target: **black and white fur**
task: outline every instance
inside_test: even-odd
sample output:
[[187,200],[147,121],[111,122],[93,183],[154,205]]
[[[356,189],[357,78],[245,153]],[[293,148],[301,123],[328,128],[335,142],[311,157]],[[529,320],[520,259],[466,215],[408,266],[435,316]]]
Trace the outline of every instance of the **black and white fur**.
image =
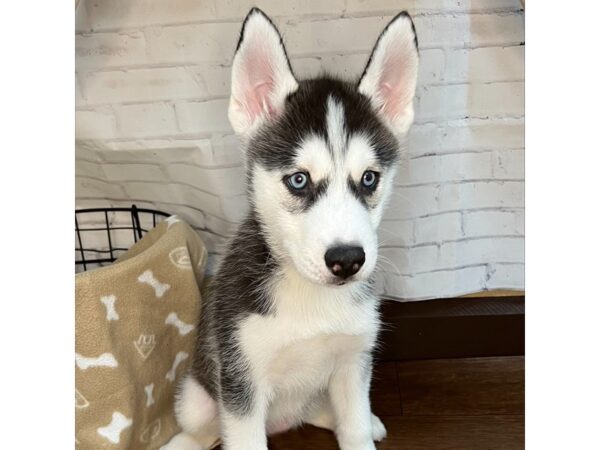
[[[259,9],[252,9],[246,18],[232,66],[232,81],[229,120],[244,143],[247,162],[248,193],[251,209],[231,243],[202,308],[192,369],[182,382],[176,404],[176,414],[183,432],[173,438],[166,449],[204,449],[219,436],[226,450],[267,450],[267,435],[307,423],[335,431],[341,450],[374,450],[374,440],[382,440],[387,433],[381,421],[371,413],[369,398],[372,358],[380,324],[379,303],[370,280],[376,264],[378,246],[376,233],[392,184],[400,143],[413,121],[413,106],[418,64],[417,40],[410,15],[401,12],[381,33],[361,78],[355,83],[324,77],[299,81],[295,79],[280,35],[271,20]],[[340,250],[329,260],[325,255],[334,248]],[[305,174],[296,179],[296,188],[289,177]]]

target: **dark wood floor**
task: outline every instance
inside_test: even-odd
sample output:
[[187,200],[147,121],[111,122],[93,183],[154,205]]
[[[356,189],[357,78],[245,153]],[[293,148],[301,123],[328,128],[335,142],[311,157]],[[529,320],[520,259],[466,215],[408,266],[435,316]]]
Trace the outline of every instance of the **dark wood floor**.
[[[459,450],[508,450],[524,448],[524,357],[493,357],[380,363],[375,369],[372,396],[373,410],[383,421],[388,431],[388,437],[376,446],[380,450],[399,449],[414,450],[454,449]],[[307,426],[300,429],[270,438],[268,447],[272,450],[338,450],[337,444],[331,432]]]

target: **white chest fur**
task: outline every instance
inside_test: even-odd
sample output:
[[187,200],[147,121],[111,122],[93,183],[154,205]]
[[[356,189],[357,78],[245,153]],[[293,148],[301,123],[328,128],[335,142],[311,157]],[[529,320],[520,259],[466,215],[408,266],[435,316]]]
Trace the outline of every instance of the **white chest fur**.
[[275,299],[275,314],[264,316],[256,314],[246,319],[240,328],[240,340],[245,354],[249,360],[254,380],[276,396],[292,391],[304,391],[308,394],[324,387],[338,360],[371,349],[374,345],[379,324],[376,300],[363,286],[358,284],[340,287],[329,287],[313,284],[297,278],[289,277],[275,284],[272,291]]

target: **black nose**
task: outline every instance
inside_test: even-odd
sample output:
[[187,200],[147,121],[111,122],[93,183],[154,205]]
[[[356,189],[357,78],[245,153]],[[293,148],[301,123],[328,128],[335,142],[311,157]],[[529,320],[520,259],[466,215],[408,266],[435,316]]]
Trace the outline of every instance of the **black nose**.
[[333,274],[343,279],[345,279],[357,273],[365,262],[365,255],[364,251],[361,247],[353,246],[339,246],[328,249],[325,255],[325,262]]

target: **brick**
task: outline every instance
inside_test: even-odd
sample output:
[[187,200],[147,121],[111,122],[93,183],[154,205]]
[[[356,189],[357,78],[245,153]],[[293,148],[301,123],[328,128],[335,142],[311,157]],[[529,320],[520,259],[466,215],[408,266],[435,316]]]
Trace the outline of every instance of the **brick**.
[[424,87],[417,96],[416,121],[444,120],[454,118],[500,116],[524,116],[524,82],[518,82],[506,83],[482,84],[466,84],[443,86],[434,86]]
[[379,270],[399,276],[403,275],[407,275],[412,273],[409,256],[411,249],[403,247],[384,247],[379,250],[378,265],[380,268]]
[[441,269],[438,263],[439,253],[439,249],[437,245],[426,245],[424,246],[420,246],[409,249],[408,257],[409,263],[407,274],[413,274],[426,272]]
[[210,133],[219,131],[232,133],[232,131],[227,116],[228,106],[229,100],[213,100],[202,102],[180,102],[176,104],[177,119],[180,127],[183,132],[192,133]]
[[204,227],[210,230],[216,234],[226,237],[231,237],[236,232],[237,228],[237,223],[215,216],[209,214],[205,214],[204,221]]
[[89,15],[94,24],[94,28],[98,30],[105,29],[123,29],[147,26],[157,24],[167,24],[196,21],[210,20],[216,18],[214,1],[196,0],[170,0],[166,2],[162,0],[129,0],[125,3],[121,0],[103,0],[98,2],[84,2],[89,4]]
[[416,184],[445,182],[454,181],[462,181],[472,179],[488,179],[492,178],[492,160],[491,153],[459,153],[455,154],[434,156],[426,156],[415,159],[409,159],[401,164],[394,183],[400,186],[407,186]]
[[227,219],[221,207],[221,199],[216,195],[206,192],[200,190],[187,185],[179,184],[172,184],[171,197],[169,202],[178,204],[187,205],[201,209],[208,213],[224,219]]
[[[116,211],[109,214],[109,223],[114,226],[119,227],[132,227],[132,216],[130,211]],[[140,220],[140,226],[145,229],[150,229],[153,227],[152,214],[146,213],[140,211],[138,215]],[[136,202],[136,206],[139,208],[144,208],[146,207]],[[150,209],[156,209],[155,206],[151,206]]]
[[245,217],[249,209],[248,201],[245,195],[238,195],[240,196],[225,197],[221,199],[222,208],[223,212],[223,218],[229,222],[240,223]]
[[499,150],[494,152],[492,160],[493,162],[493,174],[495,178],[504,179],[511,179],[524,180],[525,176],[525,154],[523,149],[518,149],[516,150]]
[[415,241],[417,244],[430,243],[440,243],[446,241],[460,239],[464,237],[462,230],[461,215],[458,211],[451,213],[443,214],[420,218],[415,220]]
[[[512,44],[517,45],[524,40],[524,30],[523,19],[520,14],[496,15],[476,14],[475,15],[439,16],[418,16],[414,18],[420,49],[439,48],[458,48]],[[289,20],[280,24],[289,53],[294,56],[338,52],[353,53],[370,52],[378,36],[394,15],[386,16],[331,19],[305,21]]]
[[220,64],[211,64],[208,63],[196,66],[190,66],[189,70],[193,72],[197,82],[205,93],[204,96],[209,97],[213,99],[217,97],[223,97],[228,98],[230,94],[231,78],[231,69],[230,65]]
[[379,246],[407,246],[414,243],[414,224],[412,220],[383,220],[379,228]]
[[[118,149],[105,149],[95,150],[98,157],[107,165],[120,165],[143,164],[153,164],[155,165],[164,162],[163,153],[171,152],[171,149],[157,149],[151,146],[146,149],[143,148],[130,150],[131,147],[125,146],[123,141],[117,141],[115,142],[109,142],[107,145],[119,147]],[[192,153],[190,149],[188,153]],[[173,153],[177,153],[175,150]]]
[[417,274],[412,276],[400,276],[389,274],[386,275],[384,283],[385,295],[401,299],[419,300],[457,296],[479,291],[483,290],[485,286],[486,268],[485,264],[480,266],[464,268],[448,271],[439,271],[428,273]]
[[82,176],[95,178],[100,179],[104,178],[105,174],[102,165],[97,163],[79,159],[78,160],[76,156],[75,165],[75,171],[77,175]]
[[419,62],[418,85],[424,85],[440,82],[444,77],[446,70],[446,57],[444,51],[439,49],[432,49],[428,50],[421,50],[419,53]]
[[330,74],[336,75],[346,79],[354,79],[358,78],[364,69],[369,57],[368,52],[356,54],[343,54],[321,55],[302,57],[295,57],[291,58],[291,64],[295,74],[299,79],[310,78],[317,76],[324,72]]
[[213,193],[219,196],[228,196],[245,194],[245,178],[244,169],[240,167],[213,169],[206,169],[187,164],[170,164],[165,167],[167,175],[172,181],[189,184],[202,190]]
[[108,139],[116,137],[116,120],[112,112],[107,109],[98,109],[91,111],[75,111],[75,125],[76,139]]
[[243,146],[238,137],[233,134],[219,137],[213,137],[211,140],[213,150],[212,155],[214,164],[221,165],[241,165],[244,159],[243,152]]
[[[104,199],[90,198],[92,199],[86,198],[77,198],[76,196],[75,203],[75,210],[81,209],[94,208],[98,207],[103,208],[108,208],[113,206],[112,202],[108,200]],[[85,215],[81,215],[78,219],[85,218]]]
[[89,70],[93,68],[99,68],[123,66],[127,66],[147,63],[145,42],[144,35],[140,32],[131,32],[127,33],[97,33],[81,35],[76,35],[75,41],[76,67],[77,71]]
[[[295,75],[300,79],[317,76],[323,72],[339,76],[345,79],[353,80],[359,77],[367,64],[370,52],[363,52],[363,53],[323,55],[291,58],[291,62]],[[444,51],[437,49],[420,51],[419,73],[418,78],[420,84],[426,84],[437,82],[441,79],[444,68]]]
[[169,203],[177,200],[173,192],[174,190],[174,186],[169,184],[162,183],[146,182],[130,181],[124,184],[124,189],[128,198],[134,201],[139,201],[158,202]]
[[180,163],[193,164],[202,168],[238,167],[242,165],[243,154],[236,136],[214,136],[206,139],[182,138],[143,139],[131,140],[105,141],[81,140],[77,142],[76,153],[82,158],[110,163],[140,163],[159,164]]
[[445,14],[451,12],[478,12],[501,11],[518,11],[523,8],[519,0],[420,0],[416,2],[413,0],[398,0],[391,2],[388,0],[347,0],[346,9],[346,14],[351,15],[357,13],[366,13],[376,15],[393,15],[404,10],[408,11],[412,14],[419,13],[441,13]]
[[166,184],[164,183],[142,182],[135,181],[126,183],[124,187],[127,196],[133,200],[149,201],[167,204],[176,204],[197,206],[210,213],[218,216],[222,216],[221,210],[218,197],[208,193],[201,191],[190,186],[173,183]]
[[493,262],[509,262],[524,263],[524,240],[522,237],[508,238],[501,238],[496,237],[492,238],[473,239],[462,241],[445,243],[440,246],[439,257],[435,265],[437,269],[448,269],[456,267],[478,264],[482,262],[488,263]]
[[92,72],[83,77],[88,104],[94,104],[155,101],[205,97],[212,94],[205,87],[196,81],[194,73],[185,67],[170,67],[168,68],[134,69],[115,71]]
[[408,153],[409,157],[421,156],[425,154],[439,154],[455,152],[474,151],[500,149],[524,148],[524,123],[522,119],[508,119],[490,120],[468,119],[451,122],[445,125],[431,123],[413,125],[409,135]]
[[[353,80],[358,78],[362,73],[368,61],[370,54],[368,51],[363,53],[324,55],[319,55],[304,57],[299,57],[291,58],[291,63],[295,73],[298,78],[314,77],[324,72],[336,75],[346,79]],[[420,55],[418,80],[419,84],[428,84],[438,82],[442,79],[442,75],[444,71],[445,57],[444,50],[434,49],[420,51]]]
[[102,161],[98,156],[97,151],[89,143],[105,142],[103,141],[89,140],[77,140],[75,147],[75,158],[92,162],[100,163]]
[[[119,198],[109,199],[110,205],[112,207],[117,207],[130,208],[132,204],[131,200],[126,197],[128,196],[124,195]],[[155,202],[151,201],[136,201],[135,203],[137,207],[141,208],[152,209],[157,209]],[[91,203],[88,207],[95,207],[95,203]],[[109,221],[111,216],[109,212]],[[167,210],[163,212],[168,212]]]
[[167,211],[171,214],[175,214],[192,226],[196,228],[203,228],[215,234],[223,236],[228,236],[232,234],[235,229],[235,224],[218,217],[208,214],[204,211],[194,208],[188,206],[169,203],[170,204],[164,204],[159,202],[156,206],[158,208]]
[[517,45],[524,41],[524,20],[522,14],[471,14],[454,16],[440,15],[430,15],[418,16],[414,18],[415,26],[419,40],[420,49],[433,48],[464,48],[488,46],[498,46]]
[[104,164],[103,167],[107,180],[114,181],[134,181],[168,182],[169,178],[164,173],[159,166],[148,164],[130,164],[119,163],[115,164]]
[[91,20],[88,11],[88,2],[84,1],[78,1],[75,11],[75,29],[76,33],[88,33],[92,32],[93,28]]
[[490,290],[497,289],[506,289],[525,290],[525,268],[524,264],[491,264],[488,269],[487,277],[486,288]]
[[463,213],[463,222],[465,235],[471,237],[501,235],[509,235],[524,236],[524,214],[523,210],[510,210],[508,211],[468,211]]
[[439,194],[439,204],[437,207],[437,211],[484,208],[524,208],[524,182],[468,182],[457,184],[450,184],[441,186]]
[[270,17],[287,16],[317,15],[328,14],[340,14],[344,11],[345,0],[330,0],[326,1],[316,0],[283,0],[273,1],[241,0],[216,0],[217,17],[224,19],[243,19],[251,8],[256,6],[264,10]]
[[149,62],[156,64],[177,63],[187,63],[196,64],[208,62],[224,62],[231,63],[241,27],[240,23],[205,23],[207,24],[187,25],[164,27],[153,27],[146,30],[145,37],[147,44]]
[[492,120],[479,120],[475,119],[462,122],[458,122],[456,126],[451,124],[445,129],[443,137],[445,144],[445,148],[452,149],[460,149],[470,151],[480,149],[524,148],[524,122],[522,119]]
[[438,187],[434,186],[421,186],[415,187],[395,188],[390,200],[390,203],[384,215],[385,220],[405,219],[429,214],[437,210]]
[[118,122],[119,134],[125,137],[141,137],[161,135],[168,135],[178,133],[175,117],[175,112],[172,105],[164,103],[150,103],[148,104],[124,105],[115,106],[115,110]]
[[123,198],[125,194],[123,190],[120,186],[106,182],[81,176],[76,175],[75,194],[77,198],[85,197],[88,198]]
[[525,46],[512,46],[510,47],[487,47],[471,49],[459,49],[449,51],[447,57],[448,62],[447,69],[443,75],[443,82],[464,83],[511,81],[524,80]]
[[351,53],[370,53],[378,36],[392,17],[367,17],[365,18],[347,18],[304,21],[289,20],[280,24],[288,52],[293,56],[306,56],[323,53],[334,53],[338,52]]
[[81,85],[81,81],[80,77],[76,72],[75,77],[75,104],[76,110],[83,106],[87,105],[87,101],[84,94],[83,89]]

